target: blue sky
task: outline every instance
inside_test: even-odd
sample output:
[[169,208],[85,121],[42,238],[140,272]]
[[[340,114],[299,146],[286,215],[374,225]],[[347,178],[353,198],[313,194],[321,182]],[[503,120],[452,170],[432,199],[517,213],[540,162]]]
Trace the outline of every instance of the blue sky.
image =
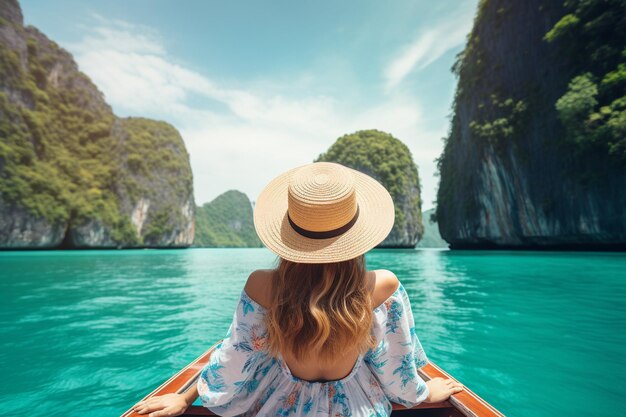
[[243,191],[253,200],[271,179],[290,168],[309,163],[342,135],[364,129],[379,129],[390,133],[408,145],[421,174],[423,209],[433,208],[438,181],[434,159],[440,154],[449,123],[449,117],[456,81],[450,69],[456,54],[463,48],[475,14],[477,0],[413,1],[237,1],[92,0],[25,0],[21,2],[26,23],[34,25],[74,55],[81,70],[91,77],[119,116],[142,116],[168,121],[180,130],[191,156],[196,203],[204,204],[230,188]]

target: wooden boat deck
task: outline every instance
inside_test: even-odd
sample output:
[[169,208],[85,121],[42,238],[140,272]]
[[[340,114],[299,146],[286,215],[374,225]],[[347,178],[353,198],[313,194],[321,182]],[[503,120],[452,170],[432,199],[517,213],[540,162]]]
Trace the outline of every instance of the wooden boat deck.
[[[422,403],[415,407],[409,409],[393,403],[393,416],[402,417],[418,416],[423,417],[459,417],[463,416],[472,417],[503,417],[504,415],[465,386],[463,391],[454,395],[447,401],[439,403]],[[143,399],[170,393],[182,393],[195,383],[201,371],[209,359],[215,347],[215,345],[153,391],[147,395]],[[423,380],[428,380],[436,377],[453,378],[440,368],[431,362],[419,370]],[[187,417],[216,415],[202,406],[191,405],[183,415]],[[146,415],[138,414],[129,409],[120,417],[145,417]]]

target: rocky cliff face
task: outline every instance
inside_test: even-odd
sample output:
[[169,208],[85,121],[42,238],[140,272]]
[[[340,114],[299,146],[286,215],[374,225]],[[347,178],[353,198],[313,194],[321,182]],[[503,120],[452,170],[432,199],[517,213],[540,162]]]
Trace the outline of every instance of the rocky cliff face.
[[230,190],[220,195],[210,202],[196,208],[196,234],[193,246],[202,247],[259,247],[263,246],[256,233],[253,222],[253,210],[252,205],[246,194],[236,190]]
[[452,248],[483,247],[618,248],[626,246],[626,161],[608,154],[606,144],[596,144],[583,149],[565,125],[555,103],[567,93],[572,78],[582,70],[572,40],[565,37],[549,43],[545,38],[567,12],[560,0],[533,0],[514,2],[499,0],[482,0],[466,47],[453,68],[459,78],[450,133],[439,161],[440,183],[438,194],[437,217],[441,234]]
[[[130,219],[130,229],[137,235],[124,238],[124,246],[173,247],[188,246],[193,242],[195,226],[195,204],[193,196],[191,170],[189,166],[189,157],[182,139],[176,129],[167,123],[141,118],[116,118],[111,131],[111,135],[114,143],[113,160],[115,164],[114,179],[114,192],[120,212],[124,219]],[[108,227],[96,218],[89,217],[81,221],[76,220],[70,229],[67,241],[71,247],[90,247],[117,246],[120,239],[115,236],[115,229]]]
[[187,151],[177,130],[166,123],[139,118],[120,119],[114,115],[98,89],[78,68],[71,55],[33,27],[24,27],[21,9],[15,0],[5,0],[0,5],[0,248],[75,248],[188,246],[193,242],[195,205],[193,199],[192,176]]
[[410,151],[406,145],[389,134],[375,130],[366,130],[347,135],[340,138],[330,147],[328,151],[320,155],[314,162],[322,161],[339,163],[364,173],[376,179],[390,192],[395,206],[395,220],[393,228],[389,235],[378,247],[395,248],[414,248],[423,235],[424,229],[422,222],[420,184],[417,168],[412,158]]

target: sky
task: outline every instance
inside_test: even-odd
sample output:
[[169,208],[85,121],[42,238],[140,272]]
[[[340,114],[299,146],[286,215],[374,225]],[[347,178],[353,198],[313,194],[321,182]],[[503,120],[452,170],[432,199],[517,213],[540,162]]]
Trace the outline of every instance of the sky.
[[387,2],[366,0],[324,1],[108,0],[21,0],[25,23],[35,26],[74,55],[80,69],[94,81],[118,116],[141,116],[167,121],[179,130],[190,154],[196,204],[203,205],[229,189],[242,190],[253,202],[267,183],[288,169],[312,162],[341,136],[361,130],[376,129],[390,133],[408,146],[419,171],[424,210],[434,207],[438,182],[435,159],[440,155],[448,130],[456,80],[450,69],[457,53],[463,49],[475,15],[477,0],[396,0]]

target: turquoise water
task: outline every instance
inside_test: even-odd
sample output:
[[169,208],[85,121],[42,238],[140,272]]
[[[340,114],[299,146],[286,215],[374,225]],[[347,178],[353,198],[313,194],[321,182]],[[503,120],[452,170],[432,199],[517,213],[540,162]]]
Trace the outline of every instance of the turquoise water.
[[[85,251],[0,252],[0,401],[3,415],[29,415],[116,416],[224,336],[244,282],[251,270],[271,267],[276,257],[266,249],[194,249],[186,250]],[[376,250],[367,254],[368,269],[386,268],[394,271],[405,285],[412,301],[418,333],[429,357],[508,416],[622,415],[626,384],[626,253],[586,253],[402,250]]]

